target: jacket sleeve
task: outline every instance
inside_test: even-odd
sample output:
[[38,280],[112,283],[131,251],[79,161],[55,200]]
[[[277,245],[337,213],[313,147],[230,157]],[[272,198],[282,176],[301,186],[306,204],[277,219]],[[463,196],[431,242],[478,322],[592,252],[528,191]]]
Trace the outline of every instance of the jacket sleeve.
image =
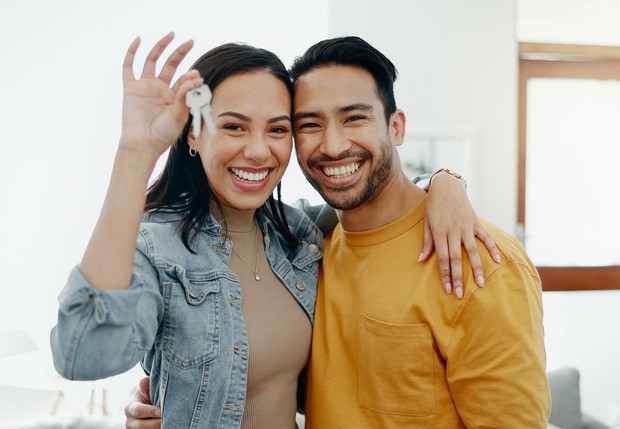
[[57,370],[63,377],[73,380],[95,380],[122,373],[132,368],[153,345],[163,313],[163,299],[160,292],[157,272],[141,249],[146,247],[140,238],[134,260],[134,269],[130,286],[126,289],[108,290],[100,290],[92,288],[76,266],[71,272],[66,285],[58,297],[59,307],[57,324],[51,331],[50,340],[54,363]]
[[447,378],[459,414],[467,428],[546,428],[550,409],[550,396],[545,367],[546,363],[542,317],[542,304],[540,279],[530,266],[513,261],[500,268],[489,276],[486,286],[469,295],[468,301],[455,322],[453,335],[447,350]]

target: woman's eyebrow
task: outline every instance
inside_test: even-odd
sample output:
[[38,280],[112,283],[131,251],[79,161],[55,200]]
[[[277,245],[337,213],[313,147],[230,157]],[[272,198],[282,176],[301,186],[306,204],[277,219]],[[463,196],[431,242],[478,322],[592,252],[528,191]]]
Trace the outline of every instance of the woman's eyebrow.
[[224,112],[219,114],[218,117],[231,116],[246,122],[252,122],[252,119],[249,117],[240,113],[232,111],[227,111],[229,112]]
[[268,123],[273,123],[282,121],[286,121],[291,122],[291,120],[290,116],[286,115],[282,115],[270,119],[269,118]]
[[[228,116],[234,117],[245,122],[252,123],[252,118],[240,113],[232,111],[226,111],[228,112],[223,112],[218,115],[218,118]],[[286,121],[290,122],[291,120],[288,115],[281,115],[270,119],[266,122],[273,123],[282,121]]]

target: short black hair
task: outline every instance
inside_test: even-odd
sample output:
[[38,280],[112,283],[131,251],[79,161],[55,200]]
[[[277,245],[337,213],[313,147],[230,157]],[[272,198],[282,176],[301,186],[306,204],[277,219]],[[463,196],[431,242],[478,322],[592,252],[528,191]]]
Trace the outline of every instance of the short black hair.
[[303,75],[317,68],[334,65],[339,65],[357,67],[364,69],[372,75],[375,81],[378,95],[383,104],[386,121],[389,121],[390,115],[396,111],[396,104],[393,86],[398,74],[396,67],[386,56],[360,37],[354,36],[345,36],[321,41],[307,49],[303,55],[296,58],[290,70],[291,77],[294,84]]

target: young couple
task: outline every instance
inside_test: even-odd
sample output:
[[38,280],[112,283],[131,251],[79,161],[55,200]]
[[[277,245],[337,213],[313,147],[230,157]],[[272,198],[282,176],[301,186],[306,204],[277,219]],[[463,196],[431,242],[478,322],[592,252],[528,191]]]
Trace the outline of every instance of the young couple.
[[[106,200],[80,265],[73,270],[60,296],[59,322],[50,335],[56,368],[69,379],[97,379],[127,371],[139,361],[150,376],[150,401],[161,408],[161,419],[128,420],[128,426],[182,428],[295,428],[295,411],[306,403],[306,427],[545,427],[549,404],[545,372],[540,281],[534,268],[517,242],[492,226],[493,239],[472,212],[462,182],[446,172],[436,175],[429,195],[409,181],[401,170],[396,147],[404,142],[405,114],[396,107],[393,91],[396,69],[386,57],[358,37],[345,37],[320,42],[295,61],[290,75],[275,54],[246,45],[228,44],[209,51],[194,64],[193,70],[170,85],[178,66],[192,46],[191,40],[178,46],[156,76],[156,63],[174,36],[170,33],[157,43],[148,56],[139,79],[134,78],[133,63],[140,39],[130,45],[123,67],[124,96],[122,133]],[[338,215],[332,222],[328,208],[305,207],[311,217],[273,198],[291,154],[294,133],[298,161],[308,179]],[[203,127],[196,138],[185,102],[187,92],[205,82],[212,91],[213,135]],[[147,186],[157,158],[170,148],[167,164],[156,182]],[[154,408],[147,404],[132,408],[135,417]],[[475,235],[485,243],[491,256],[476,242]],[[461,244],[468,253],[461,266]],[[444,288],[463,299],[450,299]]]

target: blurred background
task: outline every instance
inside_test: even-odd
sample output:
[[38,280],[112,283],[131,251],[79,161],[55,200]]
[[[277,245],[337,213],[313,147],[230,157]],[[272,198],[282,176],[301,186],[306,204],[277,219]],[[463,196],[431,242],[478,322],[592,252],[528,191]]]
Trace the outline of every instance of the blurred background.
[[[180,1],[110,0],[103,2],[23,0],[2,2],[0,18],[0,115],[0,180],[2,203],[0,214],[0,262],[2,270],[0,321],[0,425],[49,416],[120,416],[130,391],[142,375],[139,367],[121,376],[95,382],[70,383],[60,379],[52,368],[48,336],[55,321],[58,295],[71,268],[79,262],[103,202],[119,135],[122,97],[121,66],[128,45],[138,34],[143,40],[135,64],[141,65],[148,50],[160,37],[173,29],[177,43],[192,37],[196,45],[180,68],[181,74],[205,51],[224,42],[243,41],[274,51],[288,65],[310,45],[324,38],[350,34],[362,36],[392,59],[400,73],[396,88],[397,102],[407,115],[407,141],[399,151],[410,174],[450,167],[467,177],[469,196],[480,215],[520,238],[537,266],[616,270],[620,262],[620,230],[617,219],[620,203],[618,162],[620,158],[620,73],[613,75],[620,53],[620,3],[610,0],[317,0],[311,3],[279,0]],[[575,367],[581,373],[581,405],[584,411],[609,425],[620,425],[620,315],[620,281],[596,275],[574,287],[562,280],[551,282],[544,296],[548,368]],[[306,198],[318,204],[322,200],[303,178],[293,157],[283,183],[284,201]],[[543,64],[604,63],[590,75],[530,70],[541,59]]]

